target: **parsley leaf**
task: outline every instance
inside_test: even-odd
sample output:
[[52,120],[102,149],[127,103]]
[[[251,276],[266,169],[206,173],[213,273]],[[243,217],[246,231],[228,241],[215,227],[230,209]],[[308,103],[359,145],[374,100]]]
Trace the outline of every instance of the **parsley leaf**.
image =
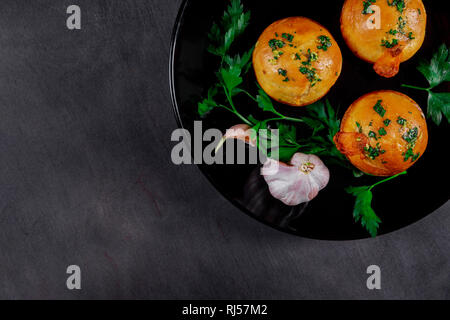
[[[233,97],[239,93],[243,92],[255,99],[244,90],[238,87],[244,82],[242,76],[247,73],[251,66],[251,60],[253,48],[241,56],[239,54],[232,56],[228,54],[229,49],[236,38],[243,33],[249,24],[250,12],[245,12],[242,4],[240,0],[231,0],[231,4],[227,7],[219,24],[214,22],[212,27],[208,35],[210,41],[209,52],[222,58],[219,69],[216,74],[219,81],[208,93],[208,98],[198,103],[198,114],[203,117],[215,108],[222,108],[233,113],[243,121],[246,125],[252,125],[251,121],[243,116],[236,108],[233,101]],[[214,100],[217,94],[219,88],[227,99],[228,106]]]
[[198,104],[198,112],[201,117],[205,117],[208,113],[216,107],[218,106],[214,99],[218,92],[218,88],[219,87],[215,86],[208,90],[208,97]]
[[328,129],[328,136],[327,136],[330,141],[333,141],[334,136],[336,135],[340,128],[340,120],[338,119],[335,111],[328,100],[326,100],[325,105],[323,101],[319,101],[307,107],[307,111],[312,120],[316,120],[323,124],[324,127]]
[[252,64],[251,60],[253,52],[253,48],[243,54],[242,57],[238,54],[232,57],[233,56],[225,55],[224,58],[224,62],[230,67],[235,66],[241,69],[242,70],[242,74],[246,74],[249,70]]
[[442,44],[434,55],[429,63],[425,62],[421,62],[417,68],[424,76],[430,84],[430,88],[424,88],[402,84],[403,87],[425,91],[427,91],[429,95],[428,100],[428,110],[427,114],[437,125],[441,124],[443,116],[446,116],[448,122],[450,123],[450,93],[436,93],[431,90],[444,82],[450,81],[450,55],[449,48],[444,44]]
[[422,61],[417,68],[425,77],[428,81],[432,89],[438,85],[445,81],[450,81],[450,59],[449,50],[445,44],[442,44],[438,50],[434,55],[429,63]]
[[350,187],[345,190],[356,197],[355,204],[353,212],[353,216],[356,222],[361,221],[361,225],[369,232],[372,237],[376,237],[378,232],[379,225],[381,222],[380,218],[376,215],[371,205],[372,203],[373,195],[369,188],[370,187]]
[[263,89],[259,87],[257,98],[257,102],[259,107],[264,111],[271,112],[276,112],[273,104],[272,101],[269,96],[265,93]]
[[220,24],[214,23],[208,36],[209,40],[213,43],[208,48],[209,52],[218,56],[224,57],[228,52],[235,39],[243,33],[249,24],[250,18],[250,12],[244,12],[244,8],[240,0],[232,0],[226,11],[225,11]]
[[232,57],[228,55],[224,56],[224,61],[227,66],[221,67],[217,75],[221,83],[224,84],[230,95],[233,96],[241,91],[239,90],[234,90],[243,82],[242,75],[248,72],[248,71],[251,66],[251,60],[253,48],[248,51],[249,52],[244,53],[242,57],[238,54]]
[[[292,125],[287,125],[279,122],[278,126],[278,139],[279,147],[277,151],[279,160],[285,162],[289,161],[292,157],[302,146],[297,143],[297,131],[296,127]],[[271,150],[271,156],[272,154],[274,150]]]
[[350,187],[346,188],[346,192],[356,197],[353,214],[355,221],[357,222],[361,221],[361,225],[369,232],[372,237],[376,237],[378,232],[379,225],[381,222],[380,218],[377,216],[372,207],[372,203],[373,197],[372,189],[377,186],[407,173],[406,171],[380,181],[370,186]]
[[431,117],[434,122],[439,125],[442,120],[442,114],[446,117],[448,122],[450,123],[450,93],[435,93],[431,91],[429,92],[428,107],[428,116]]
[[220,79],[225,86],[229,93],[232,93],[234,89],[240,85],[243,81],[241,74],[242,69],[239,68],[239,66],[234,65],[228,68],[221,68],[218,75]]

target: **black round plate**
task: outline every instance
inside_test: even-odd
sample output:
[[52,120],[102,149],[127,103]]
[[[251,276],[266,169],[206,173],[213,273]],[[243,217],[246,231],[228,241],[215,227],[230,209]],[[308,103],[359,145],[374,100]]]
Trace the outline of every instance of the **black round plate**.
[[[447,14],[439,1],[424,1],[428,15],[427,35],[424,45],[412,59],[402,64],[400,73],[392,79],[381,78],[373,71],[372,66],[356,58],[345,44],[340,31],[340,13],[344,1],[339,1],[243,0],[245,8],[251,10],[251,20],[249,28],[235,45],[236,51],[243,52],[252,47],[263,30],[274,21],[291,16],[305,16],[317,21],[329,29],[339,44],[343,54],[344,63],[342,74],[327,96],[334,107],[340,107],[338,113],[340,117],[352,102],[362,95],[375,90],[389,89],[403,92],[418,102],[426,113],[427,97],[425,92],[410,90],[400,87],[403,83],[427,87],[426,79],[415,69],[421,59],[429,59],[442,43],[450,44]],[[352,174],[330,165],[331,177],[329,185],[310,203],[293,208],[284,205],[270,195],[266,184],[259,174],[259,167],[248,165],[199,165],[202,171],[219,191],[234,204],[253,217],[277,229],[304,237],[327,240],[341,240],[360,239],[370,237],[359,223],[355,223],[352,215],[354,199],[343,190],[346,186],[371,184],[378,180],[372,177],[354,178]],[[192,132],[194,120],[200,120],[197,114],[197,103],[214,81],[214,73],[218,67],[218,60],[207,52],[207,34],[213,22],[220,18],[228,2],[224,0],[186,0],[181,7],[174,31],[170,61],[170,82],[174,108],[179,125]],[[446,183],[449,179],[448,160],[448,125],[446,121],[439,127],[429,120],[429,146],[424,156],[409,170],[408,174],[390,182],[375,190],[373,208],[382,221],[378,234],[384,234],[397,230],[421,219],[447,202],[450,196]],[[203,128],[218,128],[224,130],[240,122],[235,116],[222,111],[213,111],[203,122]],[[246,114],[246,108],[251,108],[248,113],[257,113],[257,107],[248,100],[238,100],[238,108]],[[304,110],[281,105],[277,107],[285,113],[300,116]],[[249,92],[256,92],[254,73],[249,72],[246,82]],[[448,91],[448,87],[439,89]]]

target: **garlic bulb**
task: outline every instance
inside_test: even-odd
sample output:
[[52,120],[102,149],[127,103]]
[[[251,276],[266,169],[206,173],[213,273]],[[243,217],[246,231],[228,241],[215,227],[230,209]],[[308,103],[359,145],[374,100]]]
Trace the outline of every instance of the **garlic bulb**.
[[273,197],[281,201],[285,204],[291,206],[295,206],[312,200],[318,195],[319,191],[326,187],[329,181],[330,175],[328,168],[324,164],[317,156],[304,154],[300,153],[296,153],[292,158],[288,164],[269,159],[264,165],[261,170],[261,174],[269,186],[269,190]]

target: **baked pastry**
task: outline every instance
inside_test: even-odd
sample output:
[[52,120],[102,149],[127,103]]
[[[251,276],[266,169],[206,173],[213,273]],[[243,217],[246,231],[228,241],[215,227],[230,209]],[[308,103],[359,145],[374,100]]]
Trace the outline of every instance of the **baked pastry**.
[[381,76],[389,78],[395,76],[399,71],[400,63],[410,59],[421,47],[425,38],[427,14],[422,0],[346,0],[343,7],[341,17],[341,30],[346,43],[356,56],[374,65],[374,70]]
[[349,160],[353,165],[365,173],[377,176],[391,176],[403,172],[412,166],[425,152],[428,141],[428,134],[427,125],[424,114],[418,104],[406,95],[395,91],[377,91],[365,95],[353,103],[346,112],[342,120],[340,131],[334,138],[336,146]]
[[341,73],[342,65],[342,56],[339,46],[328,30],[313,20],[302,17],[291,17],[276,22],[269,26],[262,34],[256,44],[253,56],[253,65],[257,80],[264,91],[274,99],[282,103],[293,106],[303,106],[311,104],[323,97],[335,83]]

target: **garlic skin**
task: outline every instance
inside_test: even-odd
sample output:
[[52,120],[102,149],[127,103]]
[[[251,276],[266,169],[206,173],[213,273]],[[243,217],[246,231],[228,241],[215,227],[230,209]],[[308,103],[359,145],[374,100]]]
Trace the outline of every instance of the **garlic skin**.
[[296,153],[292,158],[288,164],[269,159],[264,165],[261,170],[261,174],[269,186],[269,190],[272,196],[289,206],[295,206],[312,200],[318,195],[319,191],[326,187],[330,178],[330,173],[328,169],[321,160],[317,156],[304,154],[300,153]]
[[234,138],[245,142],[246,143],[254,147],[256,146],[256,139],[251,139],[251,133],[252,129],[248,125],[244,124],[239,124],[234,126],[227,130],[226,134],[224,135],[224,139]]

